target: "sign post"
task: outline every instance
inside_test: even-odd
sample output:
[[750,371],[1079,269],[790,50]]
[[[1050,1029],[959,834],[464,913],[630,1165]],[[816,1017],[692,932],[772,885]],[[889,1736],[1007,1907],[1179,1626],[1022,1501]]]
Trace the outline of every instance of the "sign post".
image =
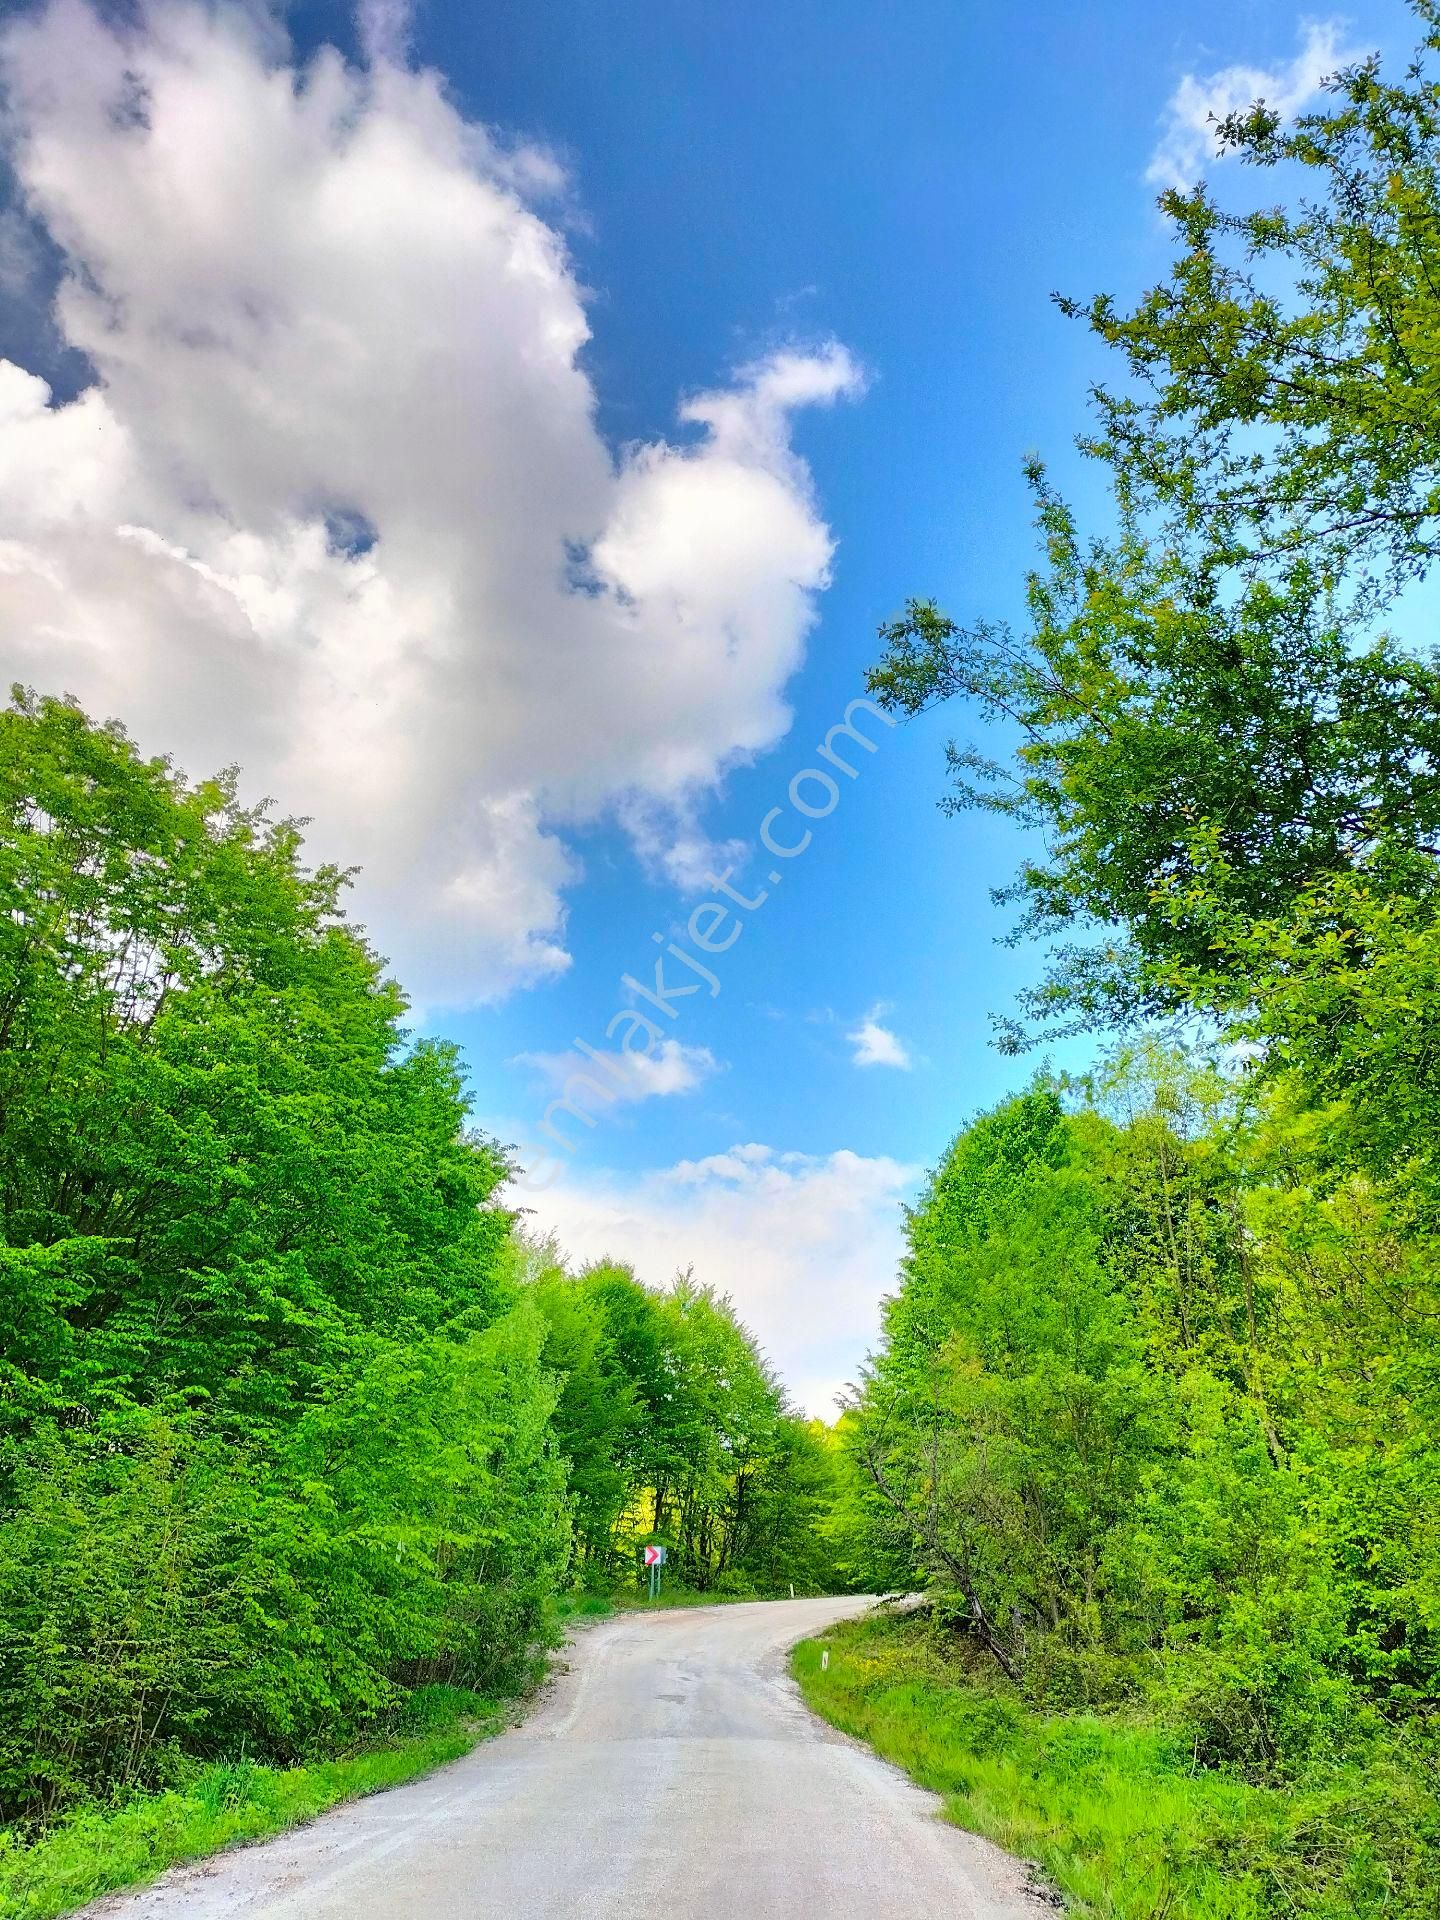
[[666,1558],[666,1549],[663,1545],[651,1544],[643,1549],[644,1564],[648,1571],[649,1583],[649,1598],[653,1600],[659,1596],[661,1571]]

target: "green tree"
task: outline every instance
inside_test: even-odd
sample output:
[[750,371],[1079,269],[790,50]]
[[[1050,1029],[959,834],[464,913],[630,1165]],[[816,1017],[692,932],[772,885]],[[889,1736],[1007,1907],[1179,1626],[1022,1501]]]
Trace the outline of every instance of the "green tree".
[[541,1363],[556,1376],[559,1387],[554,1422],[558,1450],[568,1464],[568,1483],[573,1503],[576,1558],[593,1584],[607,1587],[621,1570],[616,1530],[635,1493],[634,1473],[640,1445],[640,1393],[625,1365],[609,1318],[621,1287],[634,1285],[629,1277],[604,1268],[578,1278],[569,1276],[546,1250],[546,1263],[534,1284],[535,1301],[547,1327]]
[[0,1694],[0,1804],[21,1814],[48,1813],[78,1794],[174,1778],[190,1756],[248,1749],[282,1755],[352,1733],[412,1683],[436,1676],[490,1682],[522,1670],[568,1552],[568,1508],[551,1423],[555,1394],[540,1360],[545,1327],[505,1270],[511,1216],[492,1202],[507,1163],[494,1144],[471,1132],[454,1052],[404,1034],[402,996],[340,909],[342,875],[306,868],[297,829],[237,804],[233,778],[191,786],[166,760],[145,760],[117,725],[95,726],[71,703],[19,695],[0,719]]
[[340,913],[340,874],[304,868],[297,829],[238,806],[233,779],[190,787],[166,761],[145,761],[117,726],[95,727],[67,703],[21,697],[0,719],[0,1231],[17,1287],[7,1290],[8,1420],[72,1407],[90,1418],[132,1403],[209,1405],[239,1432],[292,1421],[297,1404],[322,1396],[372,1339],[432,1329],[455,1315],[496,1310],[496,1256],[509,1216],[481,1210],[506,1170],[495,1146],[466,1132],[462,1080],[451,1048],[405,1042],[402,996]]
[[1440,686],[1434,649],[1407,649],[1375,624],[1391,590],[1428,574],[1440,511],[1437,234],[1440,230],[1440,12],[1419,0],[1423,45],[1399,80],[1368,59],[1332,77],[1323,107],[1286,126],[1261,102],[1225,122],[1222,140],[1288,194],[1284,205],[1224,212],[1204,186],[1162,200],[1183,249],[1170,277],[1126,314],[1109,298],[1070,303],[1121,356],[1129,380],[1097,394],[1101,428],[1083,444],[1111,470],[1119,531],[1088,543],[1034,465],[1046,562],[1028,580],[1028,627],[956,623],[924,601],[889,626],[871,687],[889,708],[911,714],[956,695],[974,702],[1015,746],[1015,768],[972,749],[951,749],[956,807],[985,806],[1032,830],[1036,847],[1007,896],[1023,903],[1018,931],[1055,942],[1050,974],[1001,1025],[1001,1045],[1019,1049],[1041,1029],[1120,1028],[1195,1009],[1254,1046],[1264,1071],[1297,1074],[1316,1101],[1348,1100],[1351,1149],[1376,1176],[1404,1184],[1427,1224],[1440,1203],[1440,1119],[1430,1015],[1440,830]]
[[[1018,932],[1058,943],[1049,977],[1021,1003],[1031,1025],[1122,1027],[1201,1003],[1243,1000],[1248,964],[1213,938],[1217,913],[1243,924],[1284,919],[1301,892],[1356,873],[1391,894],[1430,890],[1440,843],[1440,673],[1381,636],[1360,644],[1299,562],[1280,584],[1257,580],[1229,595],[1193,579],[1180,559],[1162,555],[1137,532],[1084,546],[1070,512],[1036,474],[1046,567],[1028,580],[1029,631],[982,623],[966,628],[921,602],[882,632],[888,651],[868,683],[885,706],[909,716],[959,696],[1015,739],[1014,772],[992,756],[952,747],[953,811],[980,806],[1031,830],[1039,847],[1001,898],[1023,903]],[[1025,1043],[1025,1027],[1008,1020],[1001,1038],[1012,1049]]]
[[941,1606],[1031,1696],[1064,1706],[1139,1697],[1183,1725],[1198,1754],[1275,1778],[1435,1698],[1440,1669],[1436,1603],[1440,1542],[1432,1516],[1439,1461],[1433,1246],[1405,1242],[1392,1209],[1336,1158],[1332,1136],[1307,1110],[1152,1051],[1118,1061],[1081,1099],[1038,1087],[960,1134],[910,1218],[908,1255],[881,1342],[842,1435],[856,1478],[847,1492],[850,1563],[869,1528],[873,1560],[927,1581]]
[[1101,429],[1089,446],[1112,464],[1132,498],[1161,507],[1177,545],[1200,548],[1209,567],[1264,564],[1304,552],[1320,575],[1333,579],[1378,562],[1392,584],[1429,566],[1440,529],[1440,88],[1431,68],[1440,43],[1440,12],[1431,0],[1411,0],[1424,36],[1412,66],[1399,80],[1388,78],[1376,57],[1354,63],[1327,80],[1325,105],[1287,124],[1262,101],[1231,115],[1218,130],[1223,147],[1252,168],[1280,173],[1289,203],[1227,212],[1204,187],[1164,195],[1161,204],[1182,249],[1170,277],[1125,314],[1110,297],[1060,303],[1121,352],[1134,384],[1098,393]]

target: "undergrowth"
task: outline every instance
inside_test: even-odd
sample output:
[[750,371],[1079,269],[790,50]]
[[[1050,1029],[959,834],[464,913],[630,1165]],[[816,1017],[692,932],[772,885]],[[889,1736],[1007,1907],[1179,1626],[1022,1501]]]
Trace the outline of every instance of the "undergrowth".
[[386,1736],[351,1753],[280,1770],[240,1757],[209,1766],[180,1788],[115,1804],[84,1806],[32,1836],[0,1829],[0,1920],[54,1920],[106,1892],[147,1882],[171,1865],[205,1856],[233,1844],[258,1840],[299,1825],[337,1804],[399,1785],[455,1759],[506,1725],[514,1703],[449,1686],[426,1686],[413,1693],[397,1713]]
[[1368,1751],[1274,1787],[1201,1766],[1184,1728],[1121,1713],[1048,1715],[1034,1711],[963,1656],[954,1635],[936,1635],[926,1619],[881,1616],[846,1623],[796,1648],[792,1667],[809,1704],[840,1730],[862,1739],[943,1798],[947,1818],[1038,1864],[1072,1913],[1100,1920],[1432,1920],[1440,1913],[1440,1808],[1422,1756],[1383,1736]]

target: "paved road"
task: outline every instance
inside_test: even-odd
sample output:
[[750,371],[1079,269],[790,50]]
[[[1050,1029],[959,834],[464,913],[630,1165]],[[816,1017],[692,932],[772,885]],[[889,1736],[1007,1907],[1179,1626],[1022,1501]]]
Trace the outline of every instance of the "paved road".
[[1026,1892],[1023,1870],[998,1849],[938,1821],[935,1798],[807,1713],[786,1674],[786,1648],[868,1603],[845,1599],[788,1601],[624,1616],[583,1631],[569,1652],[570,1667],[524,1724],[424,1780],[333,1811],[293,1834],[170,1873],[145,1892],[107,1899],[87,1911],[96,1920],[398,1920],[797,1920],[1038,1920],[1043,1910]]

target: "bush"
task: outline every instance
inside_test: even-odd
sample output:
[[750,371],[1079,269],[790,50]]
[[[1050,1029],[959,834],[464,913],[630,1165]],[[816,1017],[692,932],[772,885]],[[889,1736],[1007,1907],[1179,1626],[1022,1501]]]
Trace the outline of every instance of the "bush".
[[1400,1735],[1373,1722],[1365,1741],[1327,1760],[1318,1756],[1282,1790],[1253,1784],[1225,1769],[1200,1767],[1184,1728],[1138,1709],[1102,1715],[1038,1713],[990,1672],[988,1681],[964,1644],[936,1634],[925,1620],[872,1618],[846,1624],[795,1649],[794,1668],[808,1702],[845,1731],[868,1741],[946,1799],[946,1816],[1041,1864],[1077,1915],[1104,1920],[1351,1920],[1432,1920],[1440,1900],[1440,1795],[1436,1795],[1436,1735],[1414,1723]]

